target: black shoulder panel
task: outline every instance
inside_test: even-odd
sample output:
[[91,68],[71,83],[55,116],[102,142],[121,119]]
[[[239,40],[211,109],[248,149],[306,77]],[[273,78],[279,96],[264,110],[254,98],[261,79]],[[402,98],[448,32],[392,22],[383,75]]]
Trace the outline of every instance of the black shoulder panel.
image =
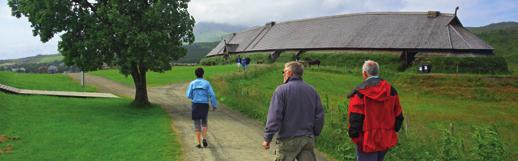
[[396,89],[392,86],[391,87],[391,96],[395,96],[399,94],[398,93]]

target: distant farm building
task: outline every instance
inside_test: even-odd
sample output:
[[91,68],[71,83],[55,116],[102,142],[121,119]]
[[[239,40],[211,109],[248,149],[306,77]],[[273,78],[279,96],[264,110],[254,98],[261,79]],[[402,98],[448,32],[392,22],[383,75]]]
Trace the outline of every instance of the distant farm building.
[[284,51],[297,51],[297,52],[330,50],[337,51],[385,51],[401,53],[401,60],[411,64],[416,54],[463,55],[475,56],[480,55],[493,55],[493,48],[465,28],[455,14],[447,13],[441,13],[437,11],[427,12],[390,12],[368,13],[349,14],[291,21],[277,23],[273,22],[241,32],[235,33],[221,41],[213,50],[208,53],[207,57],[229,54],[260,52],[271,52],[274,57]]

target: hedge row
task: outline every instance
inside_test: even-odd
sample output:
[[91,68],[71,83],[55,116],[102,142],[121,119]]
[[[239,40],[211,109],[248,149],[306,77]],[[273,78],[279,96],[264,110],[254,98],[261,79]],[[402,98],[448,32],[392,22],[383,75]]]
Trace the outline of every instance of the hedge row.
[[317,59],[321,61],[321,65],[326,66],[334,66],[343,68],[348,69],[360,69],[366,60],[373,60],[379,63],[381,70],[386,70],[395,71],[400,70],[401,66],[399,55],[394,54],[382,53],[348,53],[332,52],[328,53],[322,52],[308,52],[301,55],[301,60],[313,60]]
[[[413,65],[407,70],[417,70],[417,66],[424,64],[428,64],[432,66],[432,73],[477,73],[502,74],[509,73],[507,63],[503,57],[499,56],[462,57],[434,56],[424,56],[420,57],[417,57]],[[307,52],[301,55],[301,61],[316,60],[316,59],[320,60],[322,66],[337,67],[340,69],[344,69],[347,71],[360,69],[365,60],[372,60],[376,61],[380,64],[381,70],[390,71],[400,71],[405,70],[402,66],[399,54],[387,53],[380,52],[376,53],[368,52],[370,53],[333,52]],[[242,58],[249,57],[252,64],[261,63],[273,63],[270,58],[270,53],[264,52],[260,53],[253,53],[239,54]],[[222,56],[218,56],[205,58],[199,62],[203,65],[219,65],[231,63],[236,63],[236,59],[238,55],[232,54],[226,63]],[[295,52],[282,52],[275,62],[282,63],[295,60]]]
[[421,64],[427,64],[431,65],[432,73],[469,73],[492,74],[504,74],[509,73],[508,67],[505,58],[498,56],[491,56],[469,57],[455,57],[433,56],[427,57],[417,57],[415,63],[414,68],[417,69],[416,65],[417,66]]

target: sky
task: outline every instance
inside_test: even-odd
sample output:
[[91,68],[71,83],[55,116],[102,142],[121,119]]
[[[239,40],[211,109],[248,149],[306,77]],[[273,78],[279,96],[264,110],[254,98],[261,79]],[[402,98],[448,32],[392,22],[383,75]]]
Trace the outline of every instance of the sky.
[[[351,13],[368,12],[423,12],[434,10],[449,13],[453,13],[456,6],[460,7],[458,15],[464,26],[476,27],[504,21],[518,21],[518,0],[192,0],[189,4],[189,13],[194,16],[196,22],[210,22],[249,26],[259,26],[271,21],[280,22],[290,20],[310,18]],[[11,15],[11,10],[7,5],[7,0],[0,0],[0,60],[18,58],[46,54],[58,54],[57,47],[60,38],[57,36],[46,43],[42,43],[38,37],[33,37],[31,25],[25,17],[18,19]]]

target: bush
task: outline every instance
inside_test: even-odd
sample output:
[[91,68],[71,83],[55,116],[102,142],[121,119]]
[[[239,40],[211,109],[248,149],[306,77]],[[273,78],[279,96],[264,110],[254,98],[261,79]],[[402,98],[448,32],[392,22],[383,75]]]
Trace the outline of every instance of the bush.
[[454,127],[451,123],[449,128],[444,128],[442,129],[441,148],[440,150],[442,159],[448,161],[462,160],[461,155],[461,146],[462,140],[458,140],[460,139],[454,135]]
[[431,64],[432,72],[437,73],[475,73],[502,74],[509,73],[507,63],[503,57],[499,56],[490,56],[468,57],[457,57],[435,56],[429,56],[425,57],[420,57],[416,59],[416,65],[423,64]]
[[478,160],[485,161],[498,161],[507,159],[507,154],[505,150],[502,142],[500,138],[500,136],[494,127],[475,127],[475,133],[474,131],[473,137],[475,141],[475,145],[473,151],[474,158]]

